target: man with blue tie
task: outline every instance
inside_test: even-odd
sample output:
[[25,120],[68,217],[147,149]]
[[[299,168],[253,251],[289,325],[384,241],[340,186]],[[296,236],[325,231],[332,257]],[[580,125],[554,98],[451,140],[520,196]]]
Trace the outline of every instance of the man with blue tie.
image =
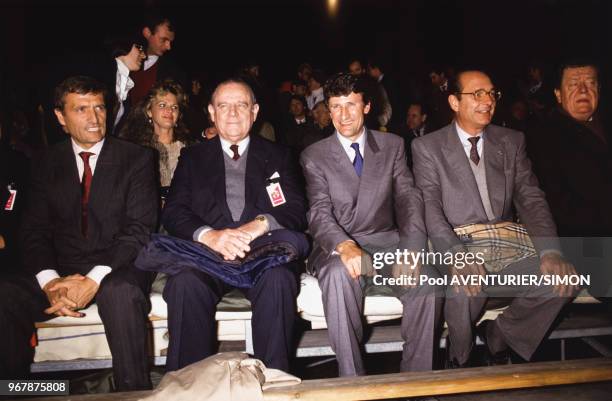
[[[308,268],[319,279],[331,345],[337,357],[340,376],[365,375],[365,370],[360,350],[363,336],[362,319],[366,268],[368,255],[383,250],[421,251],[426,245],[426,231],[423,217],[424,209],[420,191],[415,188],[412,175],[406,164],[403,140],[398,136],[367,129],[364,125],[365,116],[370,110],[369,97],[361,78],[343,72],[328,80],[324,89],[325,100],[329,108],[336,133],[308,147],[301,155],[301,162],[306,180],[310,209],[308,215],[309,229],[314,241]],[[434,345],[434,335],[441,304],[430,287],[396,288],[403,305],[402,336],[405,341],[401,365],[402,371],[431,369]],[[427,265],[402,271],[414,277],[419,274],[435,275]]]

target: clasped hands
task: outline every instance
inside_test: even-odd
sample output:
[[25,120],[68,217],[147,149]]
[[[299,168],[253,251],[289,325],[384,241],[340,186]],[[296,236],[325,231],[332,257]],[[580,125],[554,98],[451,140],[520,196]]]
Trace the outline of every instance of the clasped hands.
[[266,233],[268,229],[268,222],[260,220],[253,220],[235,229],[210,230],[201,236],[200,242],[222,255],[224,259],[232,261],[238,258],[244,258],[250,250],[250,243],[255,239]]
[[86,307],[94,298],[98,290],[99,286],[95,281],[88,277],[78,274],[57,278],[48,282],[43,289],[51,305],[50,307],[45,310],[45,313],[60,316],[83,317],[86,314],[76,311]]

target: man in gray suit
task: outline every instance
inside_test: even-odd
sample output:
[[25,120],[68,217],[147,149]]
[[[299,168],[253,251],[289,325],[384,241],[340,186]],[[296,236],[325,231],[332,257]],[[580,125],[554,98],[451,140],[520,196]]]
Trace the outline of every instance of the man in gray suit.
[[[513,221],[513,206],[532,239],[538,255],[523,259],[506,267],[501,274],[566,275],[575,273],[573,266],[562,258],[555,226],[543,192],[539,188],[525,151],[525,141],[522,133],[490,124],[500,92],[496,90],[487,75],[479,71],[465,71],[457,75],[457,80],[448,99],[456,119],[449,125],[437,131],[413,141],[412,150],[416,183],[422,192],[425,206],[428,235],[437,251],[465,251],[464,245],[453,229],[468,224]],[[576,288],[569,286],[528,286],[515,289],[510,307],[494,321],[487,321],[479,331],[488,347],[492,360],[507,353],[509,347],[523,358],[529,360],[557,315]],[[485,305],[486,297],[494,293],[495,287],[471,286],[448,288],[445,312],[451,345],[449,357],[453,365],[464,366],[468,364],[473,343],[473,327]],[[450,268],[453,275],[486,275],[483,264],[471,264],[462,269]]]
[[[324,95],[336,130],[335,134],[310,146],[302,153],[301,162],[306,179],[310,210],[308,214],[309,228],[314,240],[314,247],[309,259],[309,267],[317,276],[323,295],[323,304],[332,348],[336,354],[340,376],[365,375],[361,352],[364,286],[362,260],[375,251],[398,249],[419,252],[426,246],[426,232],[423,219],[423,204],[420,192],[414,187],[413,178],[405,162],[403,140],[397,136],[369,130],[364,125],[364,119],[371,106],[362,79],[341,72],[325,84]],[[436,297],[433,289],[425,286],[413,286],[398,291],[404,307],[401,332],[405,342],[401,366],[402,371],[432,369],[435,330],[442,299]],[[415,277],[419,274],[435,275],[427,265],[410,269],[403,265],[407,276]]]

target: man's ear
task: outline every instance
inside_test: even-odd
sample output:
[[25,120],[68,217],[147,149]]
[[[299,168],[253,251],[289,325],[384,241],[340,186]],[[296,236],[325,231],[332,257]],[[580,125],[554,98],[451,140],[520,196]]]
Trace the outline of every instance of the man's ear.
[[456,95],[452,94],[448,96],[448,101],[450,106],[453,111],[457,112],[459,109],[459,100]]
[[142,34],[147,40],[152,36],[152,32],[151,31],[148,27],[144,27],[142,30]]
[[54,112],[59,123],[62,127],[65,127],[66,124],[65,121],[62,111],[56,108],[55,107]]
[[256,103],[252,106],[253,120],[255,121],[257,117],[259,109],[259,105]]
[[214,108],[210,103],[207,108],[209,113],[210,118],[213,123],[215,122],[215,110]]
[[422,121],[425,122],[426,122],[427,118],[427,114],[423,114],[422,117]]
[[364,114],[368,114],[371,108],[371,103],[369,102],[365,105],[364,110]]
[[559,89],[554,89],[554,93],[558,103],[561,104],[561,93]]

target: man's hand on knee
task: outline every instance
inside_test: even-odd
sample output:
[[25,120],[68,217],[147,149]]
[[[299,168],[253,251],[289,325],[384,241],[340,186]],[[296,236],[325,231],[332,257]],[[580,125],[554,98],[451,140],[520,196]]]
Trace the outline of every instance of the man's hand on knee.
[[347,240],[337,245],[336,250],[340,255],[341,260],[348,271],[350,276],[354,279],[357,279],[361,274],[362,269],[361,268],[363,252],[361,248],[352,240]]
[[201,242],[215,251],[223,255],[225,260],[234,260],[237,258],[243,258],[250,249],[249,243],[252,239],[251,235],[238,229],[224,229],[222,230],[211,230],[202,235]]
[[[576,273],[574,266],[563,258],[561,255],[553,252],[545,254],[541,258],[540,270],[542,275],[555,275],[561,277],[575,275]],[[553,291],[562,297],[564,296],[568,297],[574,295],[572,294],[580,288],[578,286],[570,285],[556,284]]]
[[451,267],[452,275],[457,277],[464,276],[467,280],[467,284],[460,284],[462,285],[454,284],[453,287],[455,292],[457,293],[461,290],[463,290],[467,296],[476,296],[480,293],[482,289],[480,284],[476,283],[472,283],[472,277],[477,276],[485,276],[487,273],[485,268],[483,264],[475,263],[471,264],[467,264],[461,268],[454,266]]

